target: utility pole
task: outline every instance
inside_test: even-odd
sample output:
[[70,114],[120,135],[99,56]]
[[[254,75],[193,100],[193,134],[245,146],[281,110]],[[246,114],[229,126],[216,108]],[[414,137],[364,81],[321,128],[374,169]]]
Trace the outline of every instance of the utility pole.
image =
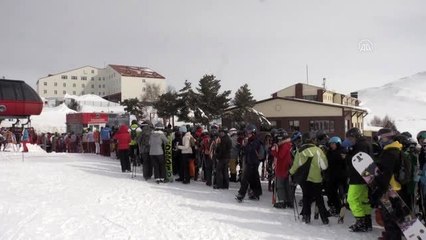
[[309,75],[308,70],[309,72],[308,67],[308,66],[306,63],[306,80],[308,85],[309,83]]

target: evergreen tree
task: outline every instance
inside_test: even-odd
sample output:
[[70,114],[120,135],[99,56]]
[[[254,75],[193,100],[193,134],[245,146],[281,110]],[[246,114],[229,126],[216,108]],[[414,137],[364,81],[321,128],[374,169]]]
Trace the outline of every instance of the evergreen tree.
[[197,110],[198,108],[198,99],[197,94],[193,91],[191,83],[187,80],[185,80],[184,87],[178,92],[177,97],[178,97],[176,103],[177,110],[177,114],[179,121],[189,122],[196,123],[197,121],[197,115],[198,117],[202,114]]
[[175,116],[178,112],[177,103],[177,97],[178,99],[177,93],[173,90],[168,90],[167,92],[159,96],[158,100],[152,104],[157,111],[158,116],[162,118],[166,118],[168,119]]
[[160,86],[155,84],[153,84],[147,83],[145,89],[145,93],[142,97],[142,102],[146,104],[152,105],[153,103],[157,101],[160,95]]
[[136,116],[137,119],[143,119],[144,117],[143,105],[141,101],[137,98],[133,98],[129,99],[126,99],[120,103],[120,104],[126,108],[124,110],[129,113]]
[[235,108],[232,112],[232,119],[237,122],[239,122],[243,121],[246,117],[247,113],[250,112],[254,105],[255,105],[256,101],[253,96],[250,89],[248,88],[248,84],[245,84],[242,86],[236,91],[235,96],[233,102]]
[[220,93],[221,84],[220,86],[220,80],[216,79],[215,75],[204,75],[200,80],[197,90],[198,92],[197,97],[200,101],[199,102],[199,109],[202,116],[199,120],[210,122],[210,121],[221,117],[224,113],[225,109],[229,107],[230,98],[228,98],[231,92],[228,90]]

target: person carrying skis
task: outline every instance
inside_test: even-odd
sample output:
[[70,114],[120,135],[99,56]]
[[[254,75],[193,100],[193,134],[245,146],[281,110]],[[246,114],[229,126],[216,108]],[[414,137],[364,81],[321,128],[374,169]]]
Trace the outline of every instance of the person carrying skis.
[[303,206],[301,214],[305,223],[310,223],[311,215],[311,206],[313,201],[315,201],[319,211],[323,224],[329,224],[328,213],[324,204],[324,200],[322,194],[322,181],[323,183],[322,171],[326,170],[328,166],[328,161],[322,150],[314,144],[314,137],[309,133],[304,133],[302,137],[303,144],[296,154],[290,172],[293,177],[297,174],[298,169],[302,167],[305,163],[308,164],[308,170],[307,178],[303,179],[299,182],[302,189],[303,197]]
[[332,217],[338,215],[341,209],[347,187],[346,164],[343,153],[343,150],[341,146],[342,142],[339,136],[334,136],[328,142],[329,146],[327,154],[327,158],[329,167],[326,171],[325,175],[326,181],[326,191],[328,200],[329,212]]
[[287,132],[283,129],[278,129],[278,130],[275,136],[276,140],[271,149],[272,155],[276,158],[275,169],[275,187],[276,191],[277,199],[272,207],[279,208],[293,208],[293,202],[292,195],[290,190],[289,175],[289,170],[292,163],[292,159],[291,154],[292,145],[291,140]]
[[253,194],[249,196],[249,200],[259,200],[259,196],[263,193],[262,192],[259,173],[258,169],[260,164],[259,154],[259,150],[261,150],[261,143],[256,134],[256,127],[250,123],[245,129],[246,135],[246,139],[244,139],[243,144],[244,157],[243,170],[241,181],[241,185],[237,195],[236,196],[236,200],[240,202],[243,200],[248,190],[249,186]]

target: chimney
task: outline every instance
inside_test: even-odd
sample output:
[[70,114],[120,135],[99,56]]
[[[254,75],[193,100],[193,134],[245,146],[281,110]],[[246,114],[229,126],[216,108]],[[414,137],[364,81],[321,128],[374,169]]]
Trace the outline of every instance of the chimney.
[[299,83],[297,83],[295,87],[295,98],[303,99],[303,84]]

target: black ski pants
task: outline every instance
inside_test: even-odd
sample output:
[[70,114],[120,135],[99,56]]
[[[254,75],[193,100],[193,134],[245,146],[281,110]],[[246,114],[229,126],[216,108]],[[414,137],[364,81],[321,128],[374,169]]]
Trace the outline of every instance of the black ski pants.
[[165,160],[164,155],[150,155],[150,158],[154,168],[154,177],[156,180],[160,179],[164,180],[166,175]]
[[126,171],[126,170],[130,171],[131,170],[130,166],[129,157],[129,150],[127,149],[123,150],[118,150],[119,154],[120,164],[121,162],[121,168],[122,172]]
[[153,168],[149,153],[142,153],[143,165],[143,177],[147,180],[151,178],[153,173]]
[[302,210],[301,215],[306,215],[310,216],[311,214],[311,206],[314,201],[316,202],[316,206],[318,207],[321,218],[327,218],[328,216],[327,210],[326,210],[323,197],[322,194],[322,184],[320,183],[315,183],[307,181],[306,181],[301,185],[303,196],[303,206]]
[[231,159],[220,159],[217,161],[216,168],[216,186],[217,188],[228,189],[229,187],[229,174],[228,170],[229,160]]
[[249,187],[249,186],[253,193],[253,195],[258,197],[262,194],[262,190],[261,186],[259,173],[258,168],[258,166],[254,166],[246,164],[243,170],[241,182],[241,186],[238,192],[241,196],[245,196]]

